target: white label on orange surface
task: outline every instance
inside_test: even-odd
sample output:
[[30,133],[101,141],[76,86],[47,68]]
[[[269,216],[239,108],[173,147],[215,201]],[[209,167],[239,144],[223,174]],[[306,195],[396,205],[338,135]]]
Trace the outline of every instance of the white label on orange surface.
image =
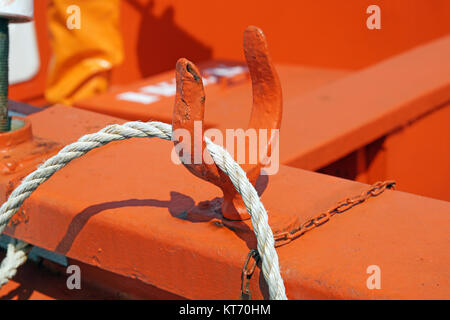
[[125,92],[118,95],[117,94],[117,99],[122,100],[144,104],[150,104],[160,100],[157,96],[150,95],[142,93],[130,92]]
[[176,92],[176,86],[175,79],[173,79],[169,82],[164,81],[159,83],[155,85],[150,85],[140,88],[140,91],[147,93],[159,95],[163,96],[168,97],[174,96]]
[[220,77],[225,77],[230,78],[243,73],[247,72],[247,68],[240,66],[234,66],[230,67],[230,66],[219,65],[218,67],[209,68],[204,70],[204,73],[214,75]]
[[210,84],[216,83],[218,82],[218,78],[214,76],[209,76],[207,77],[203,77],[203,82],[204,86],[206,86]]
[[[145,104],[150,104],[159,101],[161,97],[173,97],[176,93],[176,81],[173,77],[171,80],[161,82],[139,88],[139,92],[125,92],[118,95],[116,99]],[[248,72],[248,68],[241,66],[233,66],[219,65],[216,67],[209,68],[204,70],[203,82],[204,86],[210,85],[218,82],[218,78],[231,78],[237,75]]]

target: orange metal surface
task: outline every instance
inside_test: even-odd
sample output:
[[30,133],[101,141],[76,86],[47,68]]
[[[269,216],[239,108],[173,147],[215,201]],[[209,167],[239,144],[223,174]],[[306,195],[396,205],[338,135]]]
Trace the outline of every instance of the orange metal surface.
[[[450,229],[450,203],[389,189],[328,220],[328,211],[338,203],[351,203],[374,180],[396,179],[400,189],[449,200],[450,122],[450,25],[445,14],[448,2],[381,1],[383,29],[372,32],[365,26],[367,0],[351,4],[329,2],[317,4],[300,2],[274,8],[268,2],[219,3],[130,0],[121,2],[126,57],[125,63],[100,80],[120,84],[168,70],[181,55],[190,58],[178,60],[175,92],[172,72],[164,73],[135,84],[113,88],[110,93],[80,102],[77,107],[102,112],[108,115],[57,105],[27,117],[23,128],[0,136],[0,200],[4,201],[22,178],[58,149],[85,134],[97,131],[108,124],[125,122],[124,118],[172,122],[174,129],[194,130],[193,121],[205,119],[205,128],[249,128],[279,129],[281,120],[281,85],[268,55],[265,41],[261,31],[250,27],[243,36],[248,71],[243,63],[229,62],[241,58],[240,33],[251,18],[267,32],[278,63],[301,63],[305,66],[280,65],[279,70],[286,100],[281,133],[280,161],[285,164],[275,176],[260,175],[261,164],[243,166],[266,206],[272,231],[290,243],[277,248],[282,275],[289,299],[450,299],[448,236]],[[66,288],[64,268],[42,261],[55,275],[28,264],[18,277],[0,290],[0,297],[28,299],[108,298],[238,299],[242,284],[241,273],[250,249],[256,248],[256,239],[246,211],[228,178],[213,165],[191,165],[187,170],[170,159],[174,144],[156,139],[134,139],[108,144],[69,164],[33,193],[6,228],[6,234],[65,256],[82,268],[85,290],[72,294]],[[42,102],[44,70],[36,79],[12,88],[12,98]],[[253,298],[268,298],[267,285],[258,267],[249,285]],[[367,267],[375,265],[381,269],[381,289],[369,289]],[[349,181],[297,168],[332,173],[345,169],[340,175],[360,181]],[[299,30],[299,25],[317,29],[297,38],[285,30]],[[290,242],[293,236],[312,225],[319,227]],[[37,16],[45,14],[47,0],[37,5]],[[42,46],[43,23],[41,19],[38,26]],[[198,69],[189,61],[206,61]],[[221,14],[204,15],[206,10],[217,10]],[[232,15],[234,22],[220,25],[220,18],[227,22]],[[250,112],[252,83],[254,109]],[[50,57],[44,49],[44,62]],[[318,222],[311,217],[327,218]]]
[[403,183],[401,189],[406,190],[413,193],[444,200],[450,201],[449,179],[450,177],[450,104],[446,103],[437,110],[430,114],[422,117],[412,124],[401,128],[385,138],[383,149],[385,153],[378,160],[383,164],[374,164],[373,166],[381,166],[385,169],[384,177],[394,177]]
[[[69,259],[69,265],[76,265],[80,267],[82,271],[81,286],[82,290],[68,290],[66,283],[68,275],[65,267],[56,264],[46,260],[42,260],[38,262],[33,262],[29,261],[19,269],[17,275],[0,290],[0,300],[106,300],[129,299],[172,300],[179,300],[180,297],[161,290],[138,280],[118,275],[81,262]],[[4,255],[0,256],[3,260]]]
[[[24,204],[25,221],[7,229],[8,234],[91,265],[140,281],[185,298],[223,299],[239,297],[241,269],[249,249],[255,247],[255,238],[246,221],[229,222],[220,215],[220,190],[196,178],[181,166],[173,164],[170,158],[172,146],[167,140],[132,139],[128,141],[116,142],[91,152],[82,158],[75,160],[39,188]],[[449,279],[447,269],[449,264],[448,245],[450,203],[396,191],[388,191],[348,211],[291,243],[278,249],[282,274],[289,299],[318,298],[434,298],[449,299]],[[285,221],[293,218],[303,221],[324,211],[342,199],[367,189],[367,185],[288,167],[282,166],[276,176],[261,176],[256,186],[269,213],[269,222],[276,231],[270,212],[286,215]],[[106,124],[122,120],[77,109],[56,106],[28,117],[36,136],[63,144],[76,140],[81,134],[95,131]],[[375,264],[382,269],[382,290],[368,290],[366,267]],[[254,298],[268,297],[263,277],[257,271],[250,285]],[[1,176],[0,184],[4,187],[13,176]]]
[[[380,180],[397,178],[400,189],[450,201],[450,193],[445,182],[450,176],[446,174],[450,157],[447,140],[449,128],[445,123],[449,122],[448,112],[438,110],[448,109],[445,103],[450,100],[450,64],[446,57],[450,55],[450,37],[447,36],[382,62],[366,69],[347,75],[343,73],[314,71],[308,76],[294,67],[277,67],[282,82],[284,99],[284,112],[281,130],[280,162],[288,165],[310,170],[319,170],[348,178],[353,178],[370,183]],[[406,177],[406,166],[400,165],[405,159],[399,149],[392,151],[386,160],[391,168],[387,171],[370,163],[360,162],[358,171],[362,176],[341,174],[337,170],[323,169],[361,148],[407,127],[414,128],[419,121],[427,121],[429,117],[438,118],[443,117],[439,122],[427,127],[420,125],[415,136],[403,134],[397,144],[408,145],[431,161],[438,161],[440,170],[433,170],[434,166],[415,157],[407,159],[414,168],[418,166],[427,171],[417,179],[412,176]],[[77,103],[79,107],[130,119],[172,121],[173,96],[155,96],[161,100],[147,105],[141,103],[127,101],[120,98],[124,93],[130,92],[147,96],[146,87],[161,87],[163,83],[175,85],[171,80],[173,73],[165,73],[140,83],[114,89],[110,93]],[[205,88],[207,100],[205,115],[205,127],[212,127],[224,130],[228,128],[245,128],[249,118],[249,106],[252,100],[250,82],[245,80],[231,86],[209,83],[206,71],[202,73],[207,79]],[[358,153],[370,162],[379,150],[372,149],[368,154]],[[441,141],[440,148],[427,148],[426,141]],[[311,81],[314,73],[319,81]],[[200,70],[212,69],[210,64]],[[305,88],[305,83],[312,83],[310,88]],[[434,116],[437,111],[441,116]],[[385,149],[390,147],[381,145]]]
[[[195,133],[196,122],[204,123],[205,100],[206,100],[202,78],[198,69],[192,63],[185,59],[181,59],[177,62],[176,75],[177,88],[172,125],[174,133],[173,138],[176,147],[184,146],[183,150],[189,152],[189,164],[182,161],[192,174],[198,177],[210,182],[221,188],[224,198],[221,209],[224,217],[230,220],[245,220],[251,218],[240,196],[236,190],[227,174],[221,171],[214,163],[208,164],[201,160],[201,163],[195,163],[196,159],[203,159],[203,155],[207,145],[203,140],[204,133],[202,129]],[[261,141],[257,141],[257,158],[255,164],[245,163],[240,164],[250,182],[254,185],[260,175],[264,160],[259,157],[260,153],[259,149],[265,149],[264,154],[267,158],[267,151],[271,149],[271,144],[280,143],[271,139],[272,130],[279,130],[282,116],[282,97],[280,81],[271,61],[265,37],[262,31],[256,27],[252,26],[247,28],[244,34],[244,50],[252,82],[253,96],[253,104],[249,126],[250,130],[267,130],[266,145],[261,145]],[[180,130],[187,130],[190,134],[190,140],[187,145],[176,132]],[[200,150],[194,150],[198,134],[202,140]],[[245,154],[249,156],[250,146],[246,143]]]
[[[0,175],[7,177],[17,175],[15,182],[19,182],[24,177],[24,173],[33,170],[41,163],[56,152],[61,147],[56,142],[38,138],[33,136],[31,124],[28,119],[14,117],[12,123],[17,129],[0,135]],[[9,185],[1,191],[8,194],[13,191],[13,181],[11,180]]]
[[[421,44],[450,33],[450,25],[447,14],[450,10],[450,3],[445,0],[396,0],[379,0],[375,3],[381,8],[382,29],[373,31],[366,28],[366,9],[374,1],[362,0],[347,2],[328,0],[318,2],[308,1],[289,1],[275,6],[271,0],[255,1],[243,1],[231,0],[224,2],[195,0],[191,1],[155,0],[121,0],[120,20],[125,52],[125,62],[112,72],[112,83],[117,84],[127,84],[172,69],[179,57],[185,57],[195,62],[217,59],[241,60],[241,48],[235,44],[240,42],[242,32],[248,24],[257,25],[263,29],[271,42],[273,59],[276,63],[291,64],[300,64],[308,68],[312,67],[338,69],[360,69]],[[40,73],[29,82],[11,86],[11,98],[36,104],[45,104],[43,96],[51,53],[48,37],[47,9],[49,0],[35,1],[35,17],[41,62]],[[74,0],[71,4],[77,4],[78,0]]]
[[318,170],[319,172],[371,184],[379,180],[394,179],[400,183],[398,189],[425,196],[450,201],[450,191],[448,187],[448,182],[450,175],[450,149],[449,145],[450,137],[450,106],[447,102],[436,109],[397,129],[385,136],[355,151],[333,163]]
[[[76,102],[75,107],[90,110],[130,120],[158,120],[171,123],[175,96],[175,69],[147,79],[125,85],[114,86],[108,93],[98,95],[92,98]],[[246,64],[238,61],[215,60],[196,64],[204,80],[204,88],[207,97],[204,126],[219,128],[227,127],[234,128],[247,125],[250,117],[250,108],[252,101],[252,94],[251,83]],[[279,76],[285,100],[295,96],[305,94],[349,74],[348,70],[329,69],[292,65],[276,65],[274,65]],[[242,47],[238,41],[237,46]]]
[[[50,271],[50,268],[44,268],[36,263],[32,262],[28,262],[19,269],[17,274],[14,278],[1,288],[0,293],[0,300],[67,300],[90,299],[109,299],[118,298],[113,294],[106,294],[104,291],[87,286],[83,282],[83,290],[68,290],[66,284],[66,276]],[[1,254],[0,258],[3,259],[5,255]]]
[[[418,118],[437,109],[450,99],[450,63],[445,57],[450,54],[450,35],[427,45],[422,46],[351,75],[317,90],[308,95],[296,97],[285,103],[285,110],[281,135],[282,147],[280,156],[286,164],[297,166],[307,169],[315,169],[341,157],[352,151],[412,122]],[[286,135],[290,136],[294,133],[303,139],[289,139]],[[297,116],[298,122],[288,121]],[[290,104],[297,105],[297,108],[288,108]],[[289,143],[289,147],[283,146]]]

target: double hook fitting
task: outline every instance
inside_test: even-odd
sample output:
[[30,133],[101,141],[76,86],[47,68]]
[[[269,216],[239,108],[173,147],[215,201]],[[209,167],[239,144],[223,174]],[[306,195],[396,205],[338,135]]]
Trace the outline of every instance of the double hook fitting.
[[[244,51],[252,82],[253,104],[250,121],[248,127],[257,130],[263,129],[269,134],[274,130],[280,128],[282,113],[282,94],[280,82],[270,57],[266,40],[264,33],[258,27],[250,26],[244,31]],[[203,122],[205,107],[205,93],[202,78],[198,69],[194,64],[183,58],[177,61],[176,70],[176,96],[172,124],[174,132],[182,128],[190,133],[191,141],[184,141],[174,136],[174,143],[178,150],[182,149],[184,153],[196,144],[194,128],[196,120]],[[222,215],[229,220],[245,220],[250,218],[242,199],[227,175],[220,170],[214,163],[209,164],[204,161],[196,164],[194,151],[183,155],[183,159],[190,158],[189,164],[183,162],[189,171],[198,177],[214,184],[222,190],[224,197],[222,205]],[[240,165],[250,181],[254,186],[261,173],[264,161],[259,156],[256,164],[245,163]],[[264,151],[266,156],[270,156],[271,145],[278,142],[272,139],[273,136],[269,136]],[[206,145],[203,139],[203,128],[202,137],[201,153],[203,157]],[[249,144],[246,143],[246,154],[249,154]]]

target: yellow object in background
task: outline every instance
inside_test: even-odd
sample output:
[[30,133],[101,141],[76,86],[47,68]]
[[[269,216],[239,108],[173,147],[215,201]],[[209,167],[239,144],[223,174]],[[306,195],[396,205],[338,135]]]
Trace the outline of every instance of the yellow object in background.
[[122,62],[124,54],[121,34],[119,28],[119,12],[120,0],[51,0],[48,9],[48,20],[50,32],[50,40],[53,53],[45,96],[49,103],[63,103],[70,106],[74,101],[86,98],[105,91],[108,87],[111,69]]

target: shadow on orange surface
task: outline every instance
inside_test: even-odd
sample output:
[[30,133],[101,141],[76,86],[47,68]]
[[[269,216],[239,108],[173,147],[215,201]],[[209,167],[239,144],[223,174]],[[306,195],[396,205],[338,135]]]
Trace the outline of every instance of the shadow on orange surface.
[[175,8],[171,6],[166,7],[160,16],[156,16],[153,12],[155,1],[153,0],[143,3],[136,0],[128,0],[128,3],[136,10],[136,14],[141,16],[138,34],[137,59],[139,67],[142,77],[154,75],[167,70],[173,68],[174,63],[181,55],[187,57],[194,62],[198,62],[208,60],[212,57],[212,48],[207,46],[190,34],[177,24],[174,18],[175,14]]
[[[17,275],[8,283],[0,289],[0,300],[106,300],[129,299],[151,299],[156,300],[161,299],[178,300],[183,298],[144,283],[138,280],[125,277],[73,260],[69,260],[69,264],[76,265],[80,267],[82,277],[81,290],[68,290],[66,282],[69,275],[65,273],[65,267],[61,266],[49,261],[42,261],[38,263],[29,261],[18,269]],[[5,254],[1,251],[0,259],[4,258]]]
[[[168,201],[153,199],[132,199],[102,203],[88,207],[74,217],[67,228],[65,235],[60,241],[54,252],[65,255],[69,252],[76,238],[88,221],[94,216],[107,210],[128,207],[152,207],[167,208],[172,217],[195,223],[200,223],[209,222],[214,219],[219,223],[227,226],[241,239],[246,242],[248,248],[251,249],[256,246],[256,239],[253,232],[245,223],[238,221],[229,222],[224,219],[220,210],[223,199],[217,198],[196,204],[192,198],[179,192],[172,191],[170,194],[171,199]],[[258,179],[255,187],[261,196],[268,186],[269,180],[267,175],[261,175]]]

